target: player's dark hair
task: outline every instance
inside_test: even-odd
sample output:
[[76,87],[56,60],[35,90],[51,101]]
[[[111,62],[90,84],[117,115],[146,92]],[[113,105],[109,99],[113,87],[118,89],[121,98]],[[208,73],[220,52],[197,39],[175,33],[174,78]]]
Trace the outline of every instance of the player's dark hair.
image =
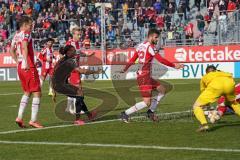
[[46,43],[50,41],[54,43],[56,41],[52,38],[48,38],[46,41]]
[[25,24],[27,24],[33,21],[32,18],[31,18],[27,16],[22,16],[18,22],[19,27],[21,27]]
[[213,65],[209,65],[208,67],[207,65],[206,72],[207,73],[208,73],[212,71],[216,71],[218,69]]
[[153,34],[155,34],[160,35],[160,31],[157,29],[153,28],[149,30],[148,33],[148,37],[152,35]]
[[75,47],[71,45],[67,45],[64,47],[60,47],[59,52],[61,55],[65,55],[66,56],[68,51],[72,48],[73,48]]

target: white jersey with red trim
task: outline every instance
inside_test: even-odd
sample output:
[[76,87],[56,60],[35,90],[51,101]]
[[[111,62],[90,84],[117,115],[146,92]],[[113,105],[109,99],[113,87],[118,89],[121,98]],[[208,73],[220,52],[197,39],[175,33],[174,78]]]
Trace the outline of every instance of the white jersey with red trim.
[[74,47],[77,51],[80,50],[81,46],[81,42],[80,41],[76,41],[72,39],[69,39],[66,43],[66,45],[70,45],[74,46]]
[[46,68],[44,69],[48,69],[52,67],[53,67],[52,64],[54,56],[52,48],[46,47],[39,53],[38,57],[43,63],[42,67]]
[[139,44],[136,49],[136,51],[138,55],[138,63],[141,65],[137,73],[140,75],[144,75],[148,74],[150,75],[152,67],[152,61],[155,55],[154,46],[155,45],[152,45],[148,42],[144,42],[140,44]]
[[27,62],[30,68],[31,67],[35,67],[34,58],[34,53],[32,43],[31,33],[30,32],[18,31],[14,36],[12,41],[11,46],[14,47],[16,54],[18,58],[18,62],[22,62],[22,67],[25,67],[26,62],[24,61],[23,60],[23,47],[22,45],[24,41],[27,42],[28,42],[28,46],[26,47],[28,47]]

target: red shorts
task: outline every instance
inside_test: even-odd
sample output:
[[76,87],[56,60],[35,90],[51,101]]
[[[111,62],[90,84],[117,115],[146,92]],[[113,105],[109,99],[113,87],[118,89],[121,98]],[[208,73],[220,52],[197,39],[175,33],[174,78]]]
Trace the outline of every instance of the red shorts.
[[28,92],[40,92],[41,90],[39,77],[37,69],[35,67],[28,69],[30,70],[25,70],[21,69],[21,63],[19,63],[18,68],[18,75],[21,82],[21,84],[23,91]]
[[73,85],[77,85],[81,84],[81,82],[80,73],[76,71],[72,71],[70,76],[69,79],[69,83]]
[[45,77],[49,74],[50,77],[52,77],[54,69],[52,67],[48,69],[47,69],[44,67],[42,67],[41,74],[42,77],[47,78]]
[[152,95],[152,90],[156,89],[160,84],[159,82],[155,80],[148,76],[142,76],[138,75],[137,78],[137,80],[140,92],[143,98],[144,97],[151,97]]

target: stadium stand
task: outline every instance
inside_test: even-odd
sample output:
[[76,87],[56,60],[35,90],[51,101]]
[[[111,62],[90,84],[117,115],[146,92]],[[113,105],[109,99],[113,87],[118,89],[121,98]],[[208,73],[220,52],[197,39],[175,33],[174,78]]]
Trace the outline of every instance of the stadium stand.
[[[239,8],[239,4],[240,0],[207,0],[203,2],[196,0],[193,2],[190,0],[121,0],[114,1],[106,0],[68,0],[70,1],[56,0],[0,0],[0,52],[6,51],[9,44],[8,39],[17,29],[17,21],[23,15],[31,16],[34,21],[34,29],[32,36],[34,39],[34,48],[39,51],[43,40],[47,38],[54,38],[57,42],[55,47],[64,44],[71,35],[69,27],[75,23],[80,26],[82,31],[81,38],[82,42],[86,42],[89,38],[91,43],[90,48],[99,48],[101,43],[101,36],[106,36],[107,44],[107,48],[118,47],[133,47],[135,44],[144,39],[149,28],[153,27],[157,27],[162,30],[160,48],[164,46],[189,45],[207,45],[223,43],[236,43],[240,42],[240,36],[235,32],[239,33],[240,27],[239,21],[240,17]],[[106,21],[106,35],[101,35],[101,8],[95,4],[102,2],[112,3],[106,9],[105,13]]]

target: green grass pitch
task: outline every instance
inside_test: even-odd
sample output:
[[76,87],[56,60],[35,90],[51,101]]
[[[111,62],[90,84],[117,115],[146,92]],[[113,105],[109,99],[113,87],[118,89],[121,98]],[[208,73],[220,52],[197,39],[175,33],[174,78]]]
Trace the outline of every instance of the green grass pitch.
[[[29,130],[29,128],[24,131],[14,133],[11,131],[21,130],[14,122],[17,114],[18,106],[21,96],[20,82],[0,82],[0,160],[28,160],[32,159],[36,160],[45,159],[62,160],[69,159],[73,160],[77,159],[84,160],[127,160],[166,159],[170,160],[183,159],[191,160],[204,159],[217,159],[221,160],[228,159],[240,159],[240,145],[239,141],[240,133],[240,118],[234,115],[227,115],[217,124],[211,125],[213,131],[206,133],[196,133],[195,131],[199,125],[195,118],[192,117],[178,118],[170,120],[163,120],[157,123],[143,120],[134,120],[130,123],[126,124],[116,120],[112,121],[104,121],[118,118],[119,113],[130,106],[125,102],[132,102],[140,99],[132,97],[130,93],[126,90],[125,95],[119,96],[111,81],[97,81],[93,82],[84,82],[84,87],[93,88],[102,91],[95,95],[86,93],[86,103],[91,108],[103,103],[103,100],[95,97],[102,96],[106,102],[106,109],[111,110],[111,101],[116,101],[117,106],[100,119],[95,121],[100,123],[91,124],[83,126],[71,126],[71,122],[62,120],[57,117],[55,113],[55,106],[51,99],[47,94],[48,90],[47,82],[44,83],[43,93],[39,115],[39,120],[45,127],[58,126],[63,126],[58,128],[49,128],[41,130]],[[190,110],[192,105],[199,93],[199,80],[165,80],[173,85],[173,89],[166,96],[158,107],[158,113],[165,113],[180,112]],[[24,116],[25,123],[29,121],[31,109],[30,102]],[[63,96],[57,96],[57,103],[66,98]],[[135,92],[137,88],[133,86],[131,89]],[[121,83],[119,86],[124,88],[125,84]],[[124,102],[121,97],[125,98]]]

